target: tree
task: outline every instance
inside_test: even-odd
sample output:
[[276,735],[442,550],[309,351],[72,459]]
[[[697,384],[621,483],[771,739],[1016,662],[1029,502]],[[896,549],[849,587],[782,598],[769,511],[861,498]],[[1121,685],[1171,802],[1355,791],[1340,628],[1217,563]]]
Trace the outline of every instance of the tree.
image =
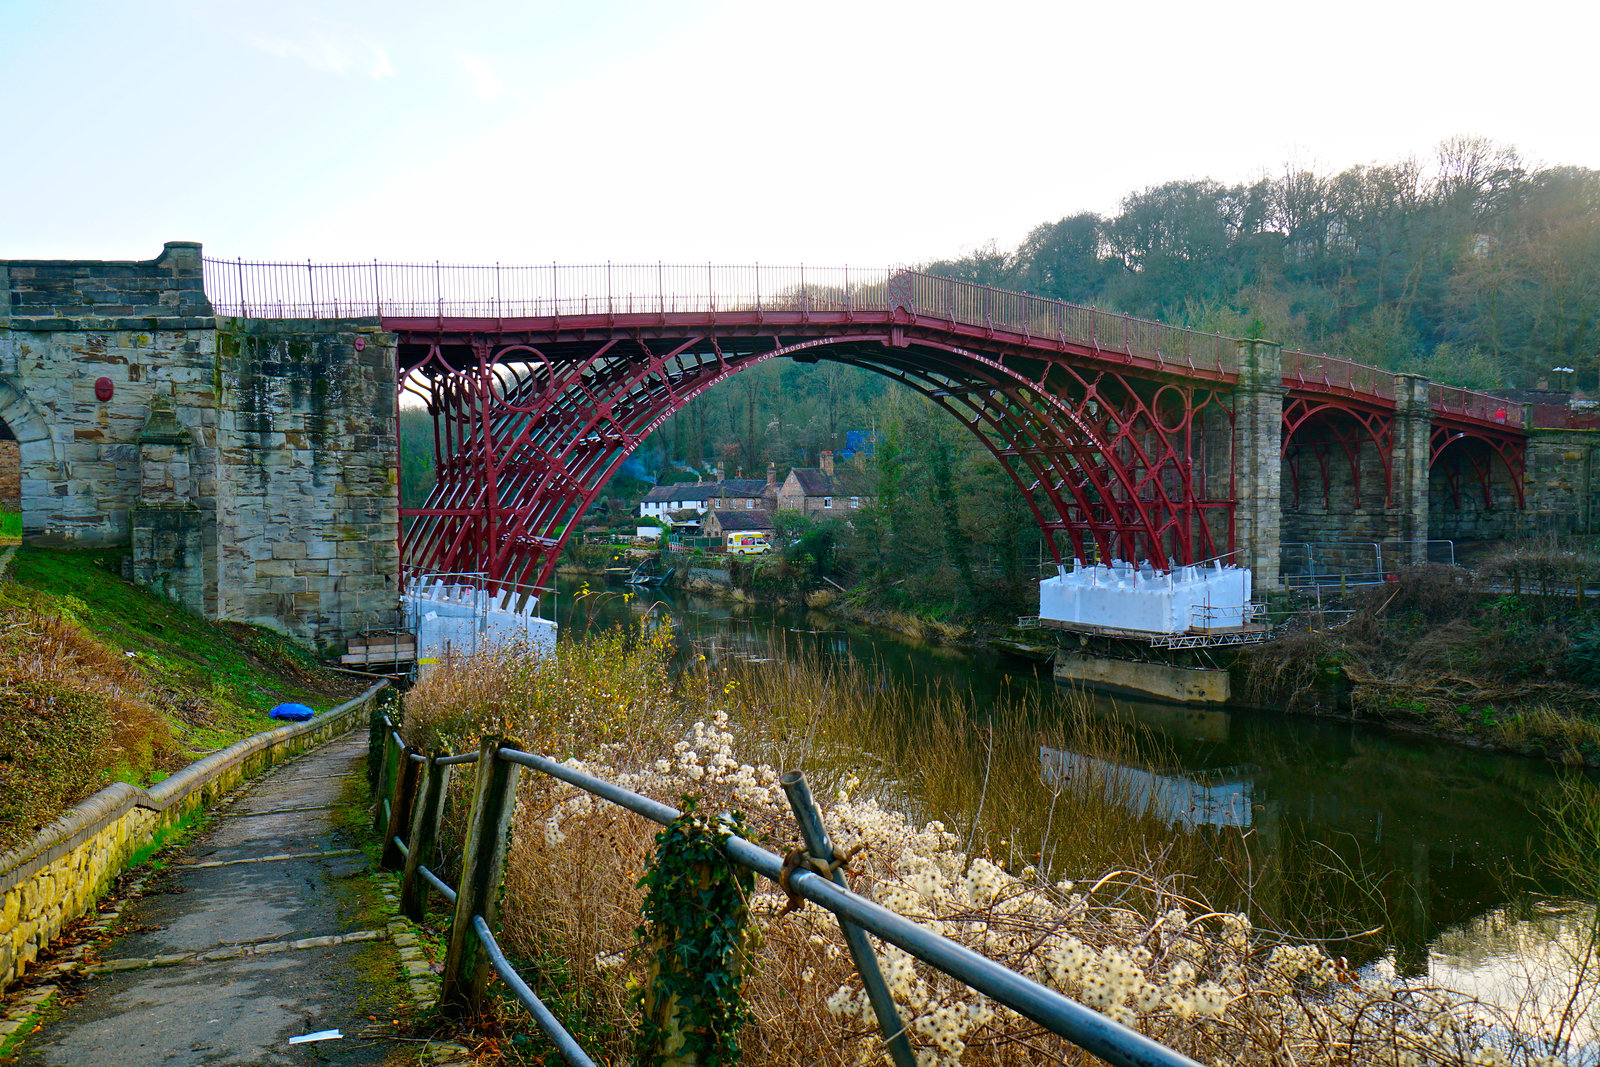
[[999,288],[1008,287],[1012,282],[1011,257],[1000,249],[995,241],[991,239],[958,259],[937,261],[924,265],[921,269],[928,273],[967,282]]
[[1110,275],[1112,265],[1102,257],[1104,219],[1092,213],[1083,213],[1041,225],[1032,230],[1012,258],[1015,281],[1027,292],[1076,303],[1089,303],[1098,295]]

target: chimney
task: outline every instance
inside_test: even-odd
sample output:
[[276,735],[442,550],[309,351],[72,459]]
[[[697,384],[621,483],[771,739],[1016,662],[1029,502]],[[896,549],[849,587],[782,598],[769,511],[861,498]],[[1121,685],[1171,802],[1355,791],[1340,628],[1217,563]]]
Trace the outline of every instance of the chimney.
[[834,474],[834,454],[830,449],[819,453],[819,464],[824,474],[831,478]]
[[768,487],[773,487],[777,485],[776,472],[776,467],[775,462],[769,462],[766,479]]

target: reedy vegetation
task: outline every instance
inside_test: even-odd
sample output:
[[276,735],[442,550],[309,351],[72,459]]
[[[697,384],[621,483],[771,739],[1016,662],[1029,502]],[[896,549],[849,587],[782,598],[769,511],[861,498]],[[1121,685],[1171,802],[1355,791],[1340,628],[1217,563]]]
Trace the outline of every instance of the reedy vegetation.
[[[413,743],[465,743],[480,732],[499,733],[668,803],[693,793],[705,811],[739,810],[769,847],[788,848],[797,838],[771,760],[810,772],[830,834],[841,849],[862,846],[851,882],[856,890],[1209,1064],[1555,1064],[1544,1049],[1507,1039],[1511,1018],[1449,991],[1356,976],[1316,947],[1255,930],[1246,914],[1214,911],[1199,899],[1178,862],[1199,859],[1200,848],[1133,814],[1114,780],[1081,781],[1055,791],[1039,781],[1037,747],[1020,784],[1003,754],[976,798],[940,793],[939,758],[970,727],[970,709],[947,697],[922,708],[878,702],[913,723],[911,773],[865,785],[843,767],[869,678],[774,665],[736,674],[702,668],[669,685],[664,630],[631,640],[619,634],[561,645],[555,655],[532,665],[514,650],[445,663],[407,695],[404,727]],[[503,912],[507,940],[596,1055],[626,1063],[634,1020],[628,1004],[645,965],[634,947],[641,895],[637,885],[657,827],[551,780],[531,776],[521,788]],[[875,1063],[884,1052],[832,916],[813,906],[781,917],[785,896],[763,884],[750,903],[761,934],[744,986],[752,1020],[743,1033],[743,1058],[754,1065]],[[1090,1057],[885,945],[883,967],[924,1064],[1090,1063]],[[1009,806],[1027,800],[1059,804],[1057,831],[1020,847],[1004,828]],[[983,818],[925,819],[926,811],[975,811]],[[1587,987],[1575,991],[1578,1017],[1588,1011]]]
[[1600,556],[1588,542],[1550,540],[1509,545],[1487,558],[1474,570],[1432,564],[1401,568],[1395,582],[1351,594],[1352,618],[1335,630],[1289,635],[1244,656],[1247,696],[1258,703],[1296,709],[1328,696],[1320,684],[1331,674],[1342,674],[1350,685],[1349,702],[1357,714],[1454,735],[1473,735],[1510,750],[1572,764],[1600,765],[1600,722],[1593,693],[1600,680],[1600,622],[1593,598],[1572,595],[1600,580]]

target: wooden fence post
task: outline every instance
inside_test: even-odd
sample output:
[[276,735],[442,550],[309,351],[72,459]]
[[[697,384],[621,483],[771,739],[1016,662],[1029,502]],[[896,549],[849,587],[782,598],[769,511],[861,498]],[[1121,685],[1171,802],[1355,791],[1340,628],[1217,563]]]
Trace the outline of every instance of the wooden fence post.
[[521,766],[496,757],[500,747],[519,747],[509,739],[485,738],[482,743],[476,768],[477,776],[455,910],[451,924],[438,1008],[447,1017],[463,1018],[479,1014],[490,969],[490,959],[473,930],[473,918],[480,914],[492,929],[496,923]]
[[410,758],[415,749],[408,746],[401,750],[393,788],[389,816],[386,827],[379,867],[386,871],[400,870],[405,864],[406,854],[395,839],[408,831],[412,820],[412,809],[422,764]]
[[430,887],[417,871],[433,851],[443,813],[452,767],[439,764],[436,753],[429,756],[424,768],[420,799],[415,808],[408,841],[409,851],[406,857],[400,892],[400,909],[403,915],[415,921],[425,918]]
[[[386,830],[390,819],[390,812],[385,810],[385,800],[389,798],[400,770],[400,763],[404,757],[404,750],[395,740],[392,726],[385,723],[382,745],[382,757],[373,818],[373,830],[381,834]],[[389,806],[392,812],[393,803],[391,798]]]
[[381,773],[384,751],[384,743],[387,737],[386,716],[381,706],[375,700],[369,718],[369,742],[366,769],[370,796],[375,798],[381,795]]

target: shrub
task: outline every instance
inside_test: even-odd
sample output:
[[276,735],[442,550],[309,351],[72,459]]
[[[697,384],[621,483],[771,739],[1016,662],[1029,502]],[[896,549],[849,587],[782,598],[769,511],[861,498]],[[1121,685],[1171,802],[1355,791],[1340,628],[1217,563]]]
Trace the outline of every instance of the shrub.
[[25,838],[64,808],[102,787],[117,768],[147,767],[172,753],[172,742],[166,727],[150,702],[152,695],[138,671],[69,618],[33,610],[20,610],[0,618],[0,849]]
[[1563,660],[1563,668],[1568,677],[1584,685],[1600,687],[1600,631],[1590,631],[1574,639]]

